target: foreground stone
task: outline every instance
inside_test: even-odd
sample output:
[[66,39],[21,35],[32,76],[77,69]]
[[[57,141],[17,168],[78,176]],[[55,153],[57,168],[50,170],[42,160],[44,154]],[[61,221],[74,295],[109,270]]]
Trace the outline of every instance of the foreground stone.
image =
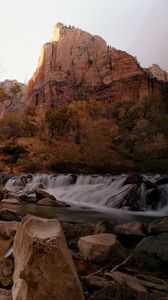
[[136,246],[135,251],[144,251],[144,252],[157,255],[160,259],[168,264],[168,233],[163,233],[156,236],[152,236],[146,237]]
[[11,293],[11,291],[9,290],[7,290],[0,288],[0,300],[12,300]]
[[78,276],[70,253],[67,246],[60,224],[58,220],[51,220],[43,219],[31,216],[27,216],[21,222],[17,231],[14,242],[14,255],[15,269],[13,278],[14,282],[12,293],[13,300],[44,300],[48,299],[57,300],[83,300],[84,298]]
[[84,259],[100,264],[107,262],[111,262],[113,260],[117,259],[117,260],[126,256],[126,250],[122,247],[118,241],[116,236],[114,234],[102,233],[104,234],[91,235],[83,237],[80,238],[78,244],[79,249],[81,254]]

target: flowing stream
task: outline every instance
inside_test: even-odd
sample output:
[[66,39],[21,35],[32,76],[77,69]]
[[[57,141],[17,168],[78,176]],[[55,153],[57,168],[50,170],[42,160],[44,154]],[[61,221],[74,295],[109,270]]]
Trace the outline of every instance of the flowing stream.
[[[115,176],[109,175],[104,176],[96,175],[84,175],[64,174],[46,175],[48,174],[36,175],[27,174],[25,175],[17,175],[10,178],[5,182],[5,189],[6,189],[15,195],[27,194],[38,188],[46,190],[49,193],[53,195],[59,200],[61,200],[70,204],[72,208],[66,209],[59,209],[55,207],[37,207],[37,205],[27,204],[27,210],[47,217],[53,217],[59,214],[64,216],[64,220],[66,215],[65,210],[70,215],[72,220],[83,220],[83,218],[94,218],[102,220],[114,218],[118,219],[131,218],[154,218],[158,216],[163,216],[168,215],[168,175],[138,175],[130,177],[131,175],[124,174]],[[41,213],[38,212],[41,208]]]

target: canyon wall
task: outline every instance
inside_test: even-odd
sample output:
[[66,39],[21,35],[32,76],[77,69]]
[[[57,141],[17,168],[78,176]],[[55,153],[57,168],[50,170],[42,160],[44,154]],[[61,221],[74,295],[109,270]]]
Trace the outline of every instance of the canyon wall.
[[140,66],[136,58],[123,51],[108,46],[102,38],[96,35],[92,35],[86,32],[76,28],[58,23],[53,27],[53,31],[51,41],[43,46],[41,52],[37,69],[28,84],[27,98],[26,103],[27,106],[37,106],[41,104],[48,108],[56,107],[63,104],[79,100],[95,99],[107,102],[123,99],[138,99],[151,94],[160,94],[160,89],[159,84],[156,78],[150,78],[149,74]]

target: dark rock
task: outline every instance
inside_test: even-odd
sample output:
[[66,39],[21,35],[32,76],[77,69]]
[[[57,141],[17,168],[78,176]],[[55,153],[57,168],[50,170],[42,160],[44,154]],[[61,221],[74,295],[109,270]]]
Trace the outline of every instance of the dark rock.
[[161,203],[161,195],[162,191],[160,189],[156,188],[154,189],[153,189],[149,191],[148,192],[147,196],[146,197],[146,203],[147,207],[149,207],[151,209],[156,209],[159,205],[164,206],[165,203]]
[[135,251],[143,251],[151,254],[155,254],[158,257],[163,261],[168,264],[168,233],[162,233],[162,234],[146,237],[136,246]]
[[163,178],[158,180],[157,180],[156,184],[159,185],[163,185],[168,184],[168,178]]
[[56,198],[52,195],[48,193],[45,191],[38,189],[36,190],[35,191],[35,192],[37,200],[38,201],[45,198],[49,198],[53,200],[56,200]]
[[140,184],[143,182],[143,177],[141,175],[137,174],[133,174],[129,175],[126,179],[124,183],[124,185],[133,184],[139,185]]
[[21,201],[28,203],[36,203],[38,201],[36,197],[29,195],[20,195],[19,198]]

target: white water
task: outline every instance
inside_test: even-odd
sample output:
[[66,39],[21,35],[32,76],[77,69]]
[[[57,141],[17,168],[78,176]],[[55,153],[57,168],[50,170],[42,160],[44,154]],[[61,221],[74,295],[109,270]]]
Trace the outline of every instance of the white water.
[[[87,207],[108,211],[114,208],[118,207],[118,205],[122,200],[135,185],[131,184],[123,185],[128,175],[125,174],[117,176],[78,175],[78,176],[69,174],[67,175],[48,175],[44,174],[42,175],[25,175],[13,177],[7,181],[5,188],[11,192],[18,195],[25,193],[31,192],[37,188],[41,188],[54,195],[59,200],[65,201],[73,206],[86,208]],[[161,198],[155,211],[150,210],[150,206],[147,207],[146,202],[146,197],[151,192],[151,188],[147,190],[144,183],[142,183],[139,190],[140,202],[148,214],[168,215],[168,184],[163,185],[158,187],[161,192]],[[152,176],[143,175],[143,179],[155,183],[158,179],[163,178],[159,175]]]

